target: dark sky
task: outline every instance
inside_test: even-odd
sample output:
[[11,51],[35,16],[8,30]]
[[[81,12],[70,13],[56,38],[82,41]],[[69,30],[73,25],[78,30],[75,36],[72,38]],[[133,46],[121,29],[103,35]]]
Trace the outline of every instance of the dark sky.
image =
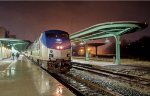
[[[18,38],[23,39],[34,41],[37,37],[39,37],[40,33],[46,30],[53,29],[57,29],[66,31],[70,33],[70,34],[96,24],[101,23],[113,21],[127,21],[125,20],[134,21],[138,21],[145,22],[145,21],[150,24],[150,2],[146,2],[136,1],[132,2],[127,1],[125,2],[121,1],[119,2],[113,1],[109,1],[105,2],[99,1],[90,2],[86,1],[82,2],[78,1],[74,2],[66,2],[62,1],[56,2],[48,1],[50,2],[0,2],[0,26],[3,26],[8,29],[11,33],[12,34],[16,34]],[[148,27],[148,28],[142,31],[141,31],[123,36],[123,38],[125,38],[129,40],[136,40],[140,38],[142,36],[150,36],[150,27]]]

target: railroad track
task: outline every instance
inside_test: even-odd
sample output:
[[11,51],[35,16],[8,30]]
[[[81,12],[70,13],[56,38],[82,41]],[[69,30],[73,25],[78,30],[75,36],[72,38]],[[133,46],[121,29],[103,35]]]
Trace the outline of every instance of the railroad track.
[[87,65],[73,62],[72,67],[79,70],[83,70],[94,73],[94,74],[101,75],[106,77],[110,77],[114,79],[123,80],[123,81],[137,83],[143,86],[149,86],[150,84],[150,79],[143,78],[138,76],[130,75],[121,73],[113,72],[108,70],[102,69],[96,69],[91,66],[92,65]]
[[[41,67],[44,70],[60,82],[75,94],[75,95],[80,96],[124,96],[121,94],[126,94],[127,91],[125,89],[124,93],[120,92],[115,90],[116,87],[113,88],[115,89],[111,89],[111,87],[107,87],[100,84],[96,84],[92,79],[90,81],[88,78],[88,80],[85,78],[80,77],[82,76],[76,76],[76,73],[73,73],[73,74],[70,72],[69,72],[66,74],[57,74],[48,72],[48,71]],[[136,90],[135,92],[131,92],[131,94],[139,94]],[[132,96],[142,96],[140,95],[129,95]],[[121,86],[120,88],[119,86],[119,90],[122,90]],[[86,71],[88,68],[85,68]],[[148,95],[143,95],[146,96],[150,96]],[[111,83],[107,83],[105,84],[109,84]],[[72,66],[75,67],[75,65]],[[110,85],[110,86],[114,87],[111,85]],[[90,66],[88,66],[89,67],[90,69]],[[90,76],[89,77],[90,79]],[[117,88],[118,90],[118,87]]]
[[80,78],[74,76],[70,74],[52,74],[50,73],[52,76],[62,83],[68,86],[71,86],[71,90],[76,90],[76,92],[73,92],[78,96],[122,96],[122,95],[118,93],[111,90],[112,89],[106,88],[104,87],[93,83],[87,80]]
[[40,66],[40,67],[52,76],[57,80],[63,84],[65,86],[76,95],[79,96],[124,96],[120,94],[120,93],[112,91],[111,89],[107,88],[104,87],[93,83],[90,81],[83,79],[79,77],[76,77],[71,74],[66,74],[52,73]]

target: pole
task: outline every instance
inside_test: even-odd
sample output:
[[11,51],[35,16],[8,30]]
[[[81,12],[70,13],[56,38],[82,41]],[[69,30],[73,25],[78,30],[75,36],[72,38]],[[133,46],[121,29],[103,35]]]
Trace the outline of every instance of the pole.
[[0,59],[2,59],[2,42],[0,40]]
[[120,36],[118,35],[115,36],[116,44],[116,64],[119,65],[120,63],[120,44],[121,44],[120,40]]
[[89,55],[88,46],[89,45],[85,44],[85,60],[88,61],[89,59]]
[[72,48],[73,46],[72,42],[71,45],[71,51],[70,49],[71,53],[70,51],[71,60],[72,60],[73,52]]
[[98,46],[95,46],[96,50],[96,56],[94,57],[98,58],[97,53]]

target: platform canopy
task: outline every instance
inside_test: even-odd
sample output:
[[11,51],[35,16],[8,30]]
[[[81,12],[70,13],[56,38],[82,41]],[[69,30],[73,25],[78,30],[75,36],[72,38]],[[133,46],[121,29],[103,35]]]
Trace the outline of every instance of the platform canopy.
[[30,43],[30,41],[17,39],[9,38],[0,38],[0,43],[4,46],[9,48],[14,47],[16,50],[21,51],[26,49],[26,48]]
[[70,35],[71,42],[72,41],[77,41],[75,40],[81,41],[88,42],[86,41],[100,39],[102,38],[115,37],[116,41],[116,64],[120,64],[120,36],[124,34],[136,32],[136,31],[141,30],[147,27],[148,25],[148,24],[140,22],[134,21],[119,21],[115,22],[111,22],[103,23],[95,25],[92,26],[82,30],[74,33]]
[[143,29],[147,27],[147,24],[145,23],[143,23],[135,21],[120,21],[116,22],[110,22],[98,24],[82,30],[74,33],[70,35],[70,39],[73,40],[78,39],[87,40],[91,40],[103,38],[110,37],[116,35],[121,35],[129,33],[136,32],[138,30]]

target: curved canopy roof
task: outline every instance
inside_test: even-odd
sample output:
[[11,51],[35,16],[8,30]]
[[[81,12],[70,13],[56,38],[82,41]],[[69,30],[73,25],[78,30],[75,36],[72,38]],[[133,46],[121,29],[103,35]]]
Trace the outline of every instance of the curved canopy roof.
[[9,47],[14,46],[15,49],[19,51],[27,49],[25,48],[31,43],[29,41],[17,39],[9,38],[0,38],[0,41],[4,46]]
[[4,41],[13,42],[24,42],[24,40],[17,39],[9,38],[0,38],[0,41]]
[[70,35],[70,39],[73,40],[79,39],[84,40],[91,40],[103,38],[109,37],[113,36],[126,34],[128,33],[137,32],[135,31],[140,30],[146,28],[148,25],[145,23],[143,23],[135,21],[120,21],[116,22],[110,22],[98,24],[85,29],[77,32]]

